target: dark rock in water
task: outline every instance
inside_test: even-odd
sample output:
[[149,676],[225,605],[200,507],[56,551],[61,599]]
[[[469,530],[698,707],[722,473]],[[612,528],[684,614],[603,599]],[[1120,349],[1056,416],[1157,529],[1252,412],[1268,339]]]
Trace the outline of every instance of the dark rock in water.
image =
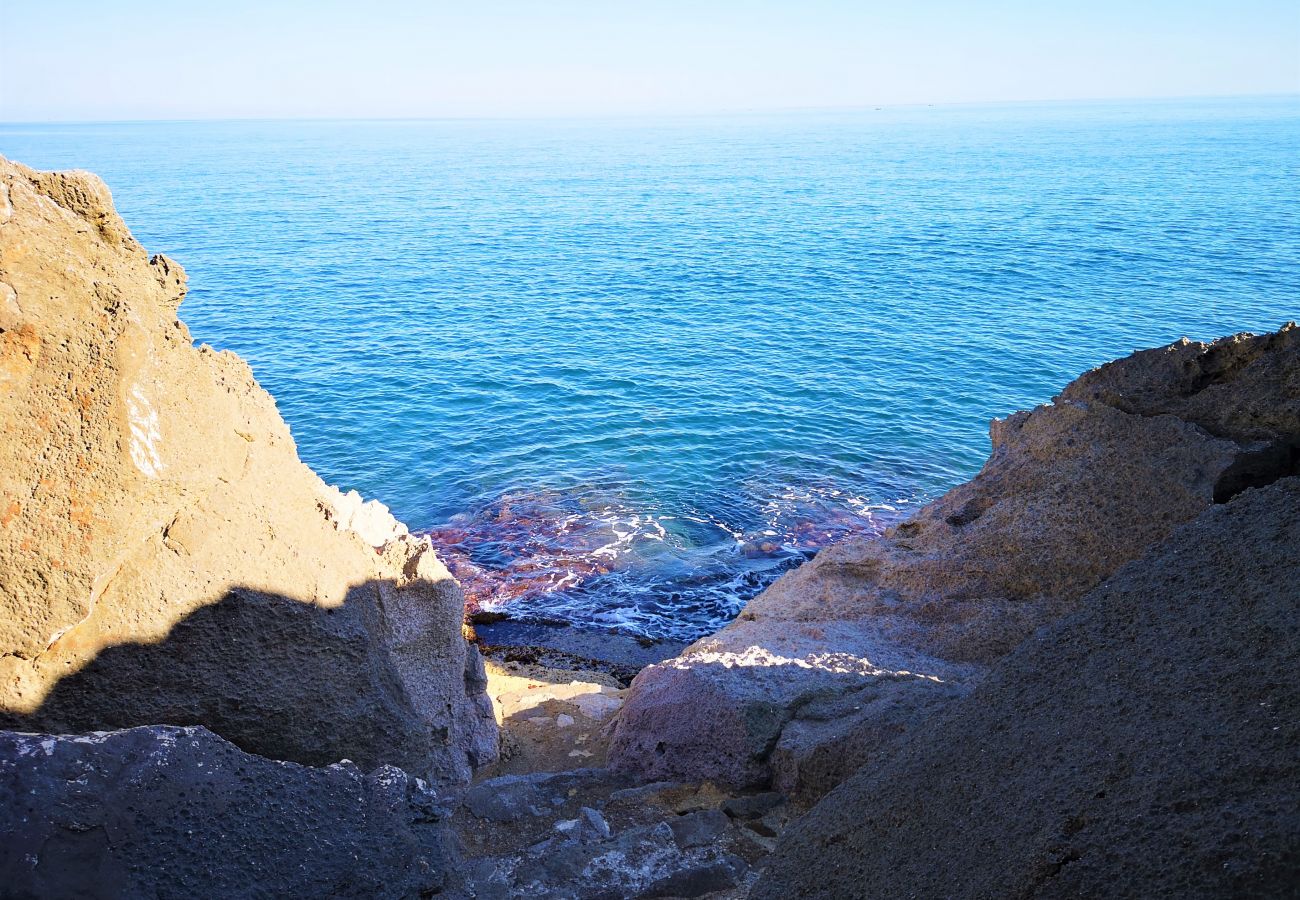
[[512,620],[500,620],[475,626],[475,634],[486,656],[505,660],[605,672],[625,683],[629,681],[643,668],[673,656],[686,646],[681,642],[648,639],[630,634],[588,631],[567,626]]
[[1300,494],[1300,479],[1290,478],[1243,493],[1178,531],[1164,546],[1128,566],[1082,600],[1077,611],[1033,638],[1009,657],[972,693],[923,725],[886,760],[846,782],[786,833],[753,896],[762,900],[795,897],[1195,897],[1295,896],[1300,880]]
[[0,732],[0,895],[7,897],[422,897],[443,890],[456,863],[445,811],[422,783],[387,765],[367,775],[349,762],[318,769],[249,755],[201,727],[150,726],[115,732],[60,736]]
[[778,542],[767,540],[760,541],[746,541],[741,548],[742,554],[749,559],[773,558],[786,552],[783,546]]

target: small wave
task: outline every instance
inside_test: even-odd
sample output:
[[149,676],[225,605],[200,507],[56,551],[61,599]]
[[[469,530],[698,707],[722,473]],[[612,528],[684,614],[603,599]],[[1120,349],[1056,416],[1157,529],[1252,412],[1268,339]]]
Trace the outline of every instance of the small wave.
[[772,491],[749,490],[717,501],[714,508],[657,509],[633,501],[623,494],[594,488],[507,493],[425,532],[465,591],[468,612],[501,611],[521,619],[560,621],[582,628],[614,629],[653,638],[691,640],[724,625],[755,595],[790,568],[830,544],[851,537],[875,536],[896,515],[894,503],[880,503],[833,486],[803,486]]

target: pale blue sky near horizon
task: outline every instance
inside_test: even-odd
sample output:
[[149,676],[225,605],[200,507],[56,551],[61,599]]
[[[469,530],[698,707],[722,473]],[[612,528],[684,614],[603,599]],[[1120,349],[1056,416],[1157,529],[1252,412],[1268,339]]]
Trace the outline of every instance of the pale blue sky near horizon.
[[145,119],[491,117],[642,115],[911,104],[1300,93],[1300,4],[1290,0],[1157,0],[1153,2],[1004,0],[981,4],[936,0],[913,2],[681,0],[638,4],[488,0],[478,3],[310,0],[177,5],[148,0],[0,0],[0,122],[141,120]]

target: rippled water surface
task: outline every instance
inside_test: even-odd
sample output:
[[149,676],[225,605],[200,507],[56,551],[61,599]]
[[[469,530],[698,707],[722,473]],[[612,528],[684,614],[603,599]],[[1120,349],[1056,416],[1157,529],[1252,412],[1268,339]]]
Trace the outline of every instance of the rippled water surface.
[[1047,400],[1078,372],[1142,346],[1274,327],[1300,314],[1300,100],[1287,99],[904,109],[829,114],[568,122],[273,122],[39,126],[0,125],[0,153],[41,168],[88,167],[108,180],[124,218],[148,248],[178,257],[192,277],[182,312],[196,338],[247,357],[293,428],[301,454],[325,479],[382,499],[413,527],[430,530],[477,603],[540,617],[683,638],[715,628],[785,566],[840,535],[867,532],[975,472],[987,453],[987,419]]

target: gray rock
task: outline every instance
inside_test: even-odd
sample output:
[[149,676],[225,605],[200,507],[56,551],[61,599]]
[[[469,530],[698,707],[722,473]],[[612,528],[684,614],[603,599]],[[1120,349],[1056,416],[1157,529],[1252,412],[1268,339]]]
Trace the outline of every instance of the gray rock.
[[511,775],[485,781],[466,791],[462,801],[465,808],[477,818],[497,822],[510,822],[525,816],[538,816],[544,814],[547,803],[534,777],[519,775]]
[[677,817],[668,821],[674,840],[679,848],[685,850],[714,844],[730,827],[730,822],[726,814],[716,809],[698,811]]
[[557,821],[554,827],[565,839],[582,843],[596,841],[608,840],[611,836],[611,829],[608,823],[599,812],[589,807],[582,807],[577,818]]
[[654,898],[691,898],[736,887],[748,866],[739,857],[732,857],[676,871],[659,879],[637,895],[638,900],[650,900]]
[[[466,844],[469,849],[486,855],[468,865],[464,890],[471,896],[525,898],[532,900],[610,900],[633,897],[691,896],[735,886],[748,869],[735,851],[753,852],[753,840],[737,833],[727,816],[716,808],[680,816],[656,802],[628,809],[628,794],[615,806],[607,805],[604,814],[591,805],[578,805],[575,816],[551,823],[545,839],[531,843],[522,827],[545,819],[493,824]],[[617,820],[620,826],[616,834],[609,819]],[[608,782],[596,789],[608,793]]]
[[722,804],[722,810],[725,814],[733,818],[745,820],[760,818],[771,810],[785,802],[785,798],[782,794],[775,792],[764,792],[730,798]]
[[202,728],[157,726],[72,737],[0,732],[0,893],[7,897],[77,898],[82,897],[420,897],[445,888],[456,861],[444,811],[430,792],[396,768],[382,767],[367,775],[349,762],[318,769],[251,756]]
[[1300,881],[1300,605],[1300,477],[1243,493],[1183,528],[1150,555],[1125,567],[1084,599],[1076,612],[1040,633],[1009,657],[972,693],[915,730],[887,759],[853,777],[786,832],[753,895],[756,899],[882,897],[1195,897],[1293,896]]
[[587,833],[594,839],[605,840],[611,838],[611,829],[609,824],[599,812],[589,807],[581,807],[579,819]]
[[799,708],[795,718],[785,726],[769,758],[775,788],[800,804],[810,805],[865,765],[884,758],[893,743],[953,700],[966,694],[970,686],[958,683],[926,681],[920,684],[877,678],[861,689],[837,696],[816,700]]
[[501,776],[483,781],[465,791],[460,803],[474,818],[499,823],[513,822],[525,817],[536,817],[546,815],[566,802],[571,791],[587,788],[608,778],[607,771],[596,769],[577,769],[564,772],[543,772]]

